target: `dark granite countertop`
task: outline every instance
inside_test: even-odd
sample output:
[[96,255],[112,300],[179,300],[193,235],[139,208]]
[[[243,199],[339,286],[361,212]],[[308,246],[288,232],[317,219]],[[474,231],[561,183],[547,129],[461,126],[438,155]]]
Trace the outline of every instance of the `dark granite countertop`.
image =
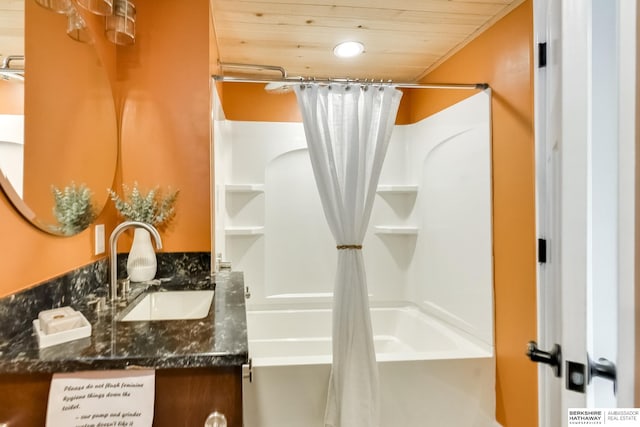
[[204,319],[142,322],[121,322],[116,320],[124,307],[109,308],[97,314],[94,308],[86,304],[73,306],[76,310],[81,311],[92,325],[92,336],[40,349],[34,332],[29,328],[6,341],[0,343],[0,373],[71,372],[69,371],[120,369],[136,366],[161,369],[199,367],[238,366],[248,362],[248,351],[243,277],[241,272],[220,272],[216,276],[214,285],[209,275],[174,279],[150,285],[149,290],[215,289],[212,309]]

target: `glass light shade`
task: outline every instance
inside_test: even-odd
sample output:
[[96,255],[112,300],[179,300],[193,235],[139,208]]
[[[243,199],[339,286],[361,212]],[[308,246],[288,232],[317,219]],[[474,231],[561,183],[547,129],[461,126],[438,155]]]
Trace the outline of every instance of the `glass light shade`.
[[354,41],[347,41],[339,44],[335,46],[334,51],[334,55],[338,57],[345,58],[354,57],[359,55],[364,52],[364,46],[362,43]]
[[105,16],[109,16],[113,14],[113,0],[76,0],[79,5],[89,11],[97,15]]
[[63,14],[67,13],[72,9],[72,5],[70,0],[36,0],[37,4],[47,9],[57,13]]
[[67,26],[67,34],[73,39],[77,41],[85,43],[91,41],[91,37],[86,27],[86,24],[82,17],[81,17],[74,8],[67,15],[68,19]]
[[106,17],[106,37],[112,42],[121,45],[126,45],[133,44],[135,40],[135,19],[136,11],[135,6],[131,1],[125,0],[115,0],[113,4],[113,15]]

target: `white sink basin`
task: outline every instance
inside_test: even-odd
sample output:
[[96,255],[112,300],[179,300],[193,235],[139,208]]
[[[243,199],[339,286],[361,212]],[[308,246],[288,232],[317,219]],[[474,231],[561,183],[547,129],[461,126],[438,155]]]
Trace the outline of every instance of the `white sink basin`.
[[209,312],[213,300],[214,290],[189,290],[185,291],[175,291],[153,292],[146,294],[120,321],[143,321],[166,320],[179,320],[200,319],[206,317]]

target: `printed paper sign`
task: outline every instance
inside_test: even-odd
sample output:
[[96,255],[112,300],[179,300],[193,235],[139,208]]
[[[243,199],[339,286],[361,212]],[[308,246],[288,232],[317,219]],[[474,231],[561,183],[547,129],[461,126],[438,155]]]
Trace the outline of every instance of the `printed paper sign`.
[[610,408],[606,409],[596,408],[572,408],[568,410],[568,425],[576,427],[595,426],[600,426],[605,425],[609,427],[640,427],[640,409],[634,408]]
[[67,426],[72,427],[151,427],[153,420],[155,389],[155,370],[117,370],[115,371],[91,371],[72,373],[54,374],[51,382],[48,402],[46,426],[51,427]]

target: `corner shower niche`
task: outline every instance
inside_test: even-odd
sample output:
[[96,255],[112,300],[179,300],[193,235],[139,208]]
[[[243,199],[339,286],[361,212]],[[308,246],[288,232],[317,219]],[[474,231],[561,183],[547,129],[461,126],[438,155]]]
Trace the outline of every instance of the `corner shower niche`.
[[[371,306],[413,306],[467,332],[490,348],[493,344],[490,112],[490,93],[482,92],[415,124],[396,126],[386,156],[363,249]],[[312,172],[302,123],[246,122],[214,120],[215,178],[215,251],[232,263],[234,270],[243,271],[250,290],[249,309],[301,307],[322,308],[330,306],[337,258],[335,243],[326,223]]]

